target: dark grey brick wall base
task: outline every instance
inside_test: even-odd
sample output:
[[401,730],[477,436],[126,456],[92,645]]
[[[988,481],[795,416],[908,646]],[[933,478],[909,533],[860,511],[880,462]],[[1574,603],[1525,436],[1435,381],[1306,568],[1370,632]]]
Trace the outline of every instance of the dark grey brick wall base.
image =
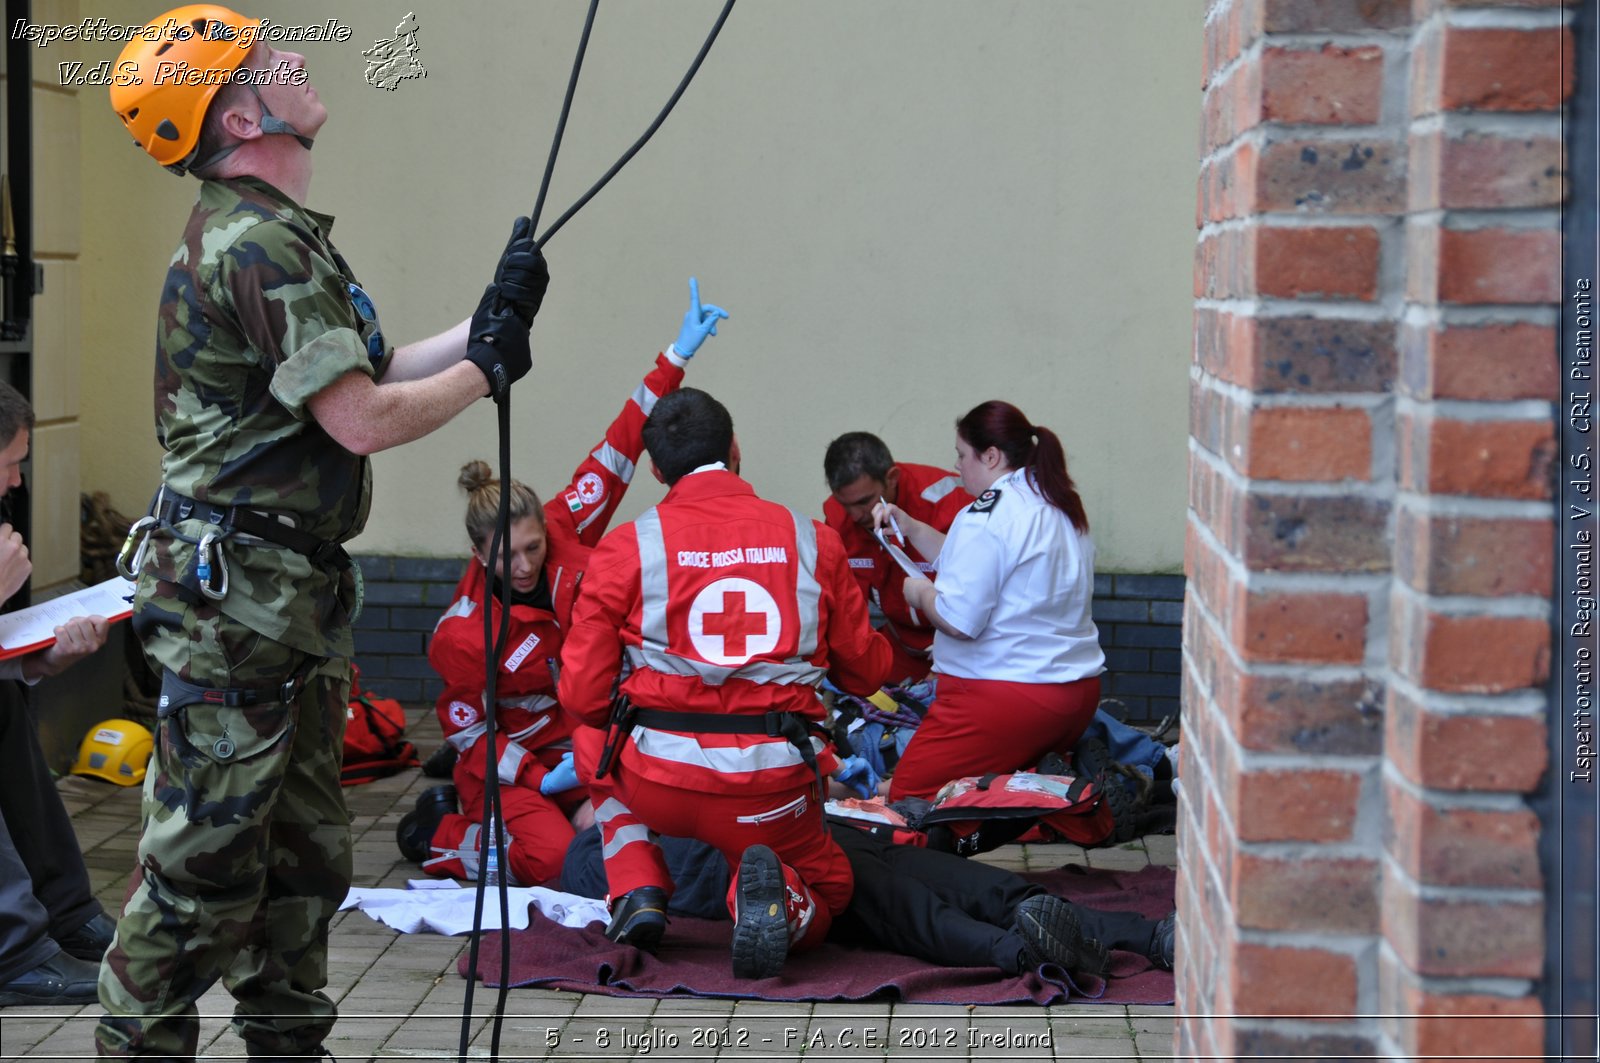
[[1181,626],[1186,579],[1182,575],[1096,574],[1092,612],[1106,659],[1107,672],[1102,678],[1102,698],[1115,698],[1125,706],[1127,722],[1156,722],[1179,711],[1181,672]]
[[[433,702],[442,687],[426,661],[427,639],[444,608],[450,604],[466,560],[458,558],[417,558],[365,555],[356,558],[365,579],[365,607],[356,627],[356,657],[367,689],[410,703]],[[1097,574],[1093,612],[1108,663],[1102,694],[1123,702],[1129,722],[1153,722],[1178,711],[1182,605],[1186,579],[1179,575]]]

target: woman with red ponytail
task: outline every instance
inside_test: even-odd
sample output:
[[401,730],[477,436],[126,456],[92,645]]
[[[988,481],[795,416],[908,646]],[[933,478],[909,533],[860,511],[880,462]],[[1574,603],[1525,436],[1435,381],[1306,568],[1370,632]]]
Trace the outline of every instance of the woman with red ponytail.
[[1091,613],[1094,549],[1083,504],[1068,472],[1062,444],[1050,429],[1032,424],[1017,406],[994,399],[977,406],[956,422],[956,471],[976,501],[956,517],[946,536],[885,503],[874,514],[880,526],[895,522],[923,557],[935,558],[939,582],[907,579],[904,596],[937,629],[932,652],[938,683],[935,702],[899,762],[891,781],[891,799],[912,796],[931,798],[950,779],[1033,767],[1047,752],[1069,753],[1095,714],[1104,659]]

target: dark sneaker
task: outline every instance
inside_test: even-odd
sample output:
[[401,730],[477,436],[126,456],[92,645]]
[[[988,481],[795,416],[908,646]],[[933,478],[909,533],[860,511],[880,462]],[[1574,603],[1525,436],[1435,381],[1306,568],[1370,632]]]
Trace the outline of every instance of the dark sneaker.
[[99,964],[112,942],[116,927],[116,921],[103,912],[92,918],[72,933],[56,939],[61,949],[75,958]]
[[1152,938],[1148,957],[1157,968],[1171,972],[1175,965],[1175,949],[1176,911],[1174,910],[1157,923],[1152,932]]
[[609,940],[655,954],[664,933],[668,920],[666,912],[668,899],[664,889],[654,886],[641,886],[627,892],[614,903],[612,918],[604,933]]
[[1049,894],[1036,894],[1019,903],[1014,919],[1014,927],[1024,942],[1022,956],[1023,970],[1033,969],[1044,963],[1054,964],[1072,974],[1103,975],[1107,964],[1107,952],[1102,944],[1084,934],[1070,902]]
[[453,775],[453,770],[459,755],[458,751],[454,746],[447,742],[440,747],[425,760],[422,765],[422,771],[424,775],[433,778],[450,779]]
[[459,813],[459,801],[456,789],[452,784],[426,789],[418,796],[414,810],[403,817],[396,830],[396,840],[401,853],[408,861],[420,864],[431,858],[431,841],[444,816]]
[[100,969],[99,963],[84,960],[59,951],[55,956],[0,986],[0,1006],[41,1005],[69,1005],[98,1003],[97,983]]
[[732,960],[734,977],[742,979],[756,979],[772,977],[780,973],[786,961],[789,941],[785,876],[781,862],[773,850],[763,845],[754,845],[744,851],[738,868],[735,892],[735,924],[732,940]]

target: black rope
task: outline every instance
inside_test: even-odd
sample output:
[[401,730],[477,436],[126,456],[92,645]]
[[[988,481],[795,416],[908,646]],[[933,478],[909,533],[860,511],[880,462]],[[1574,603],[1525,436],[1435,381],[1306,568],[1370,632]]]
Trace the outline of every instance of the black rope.
[[543,247],[553,235],[600,191],[632,158],[644,145],[664,122],[694,77],[713,44],[734,5],[735,0],[726,0],[724,7],[689,69],[656,119],[612,167],[538,239],[538,246]]
[[[486,562],[484,601],[484,644],[486,648],[485,707],[483,840],[474,903],[473,930],[469,952],[469,978],[465,993],[458,1047],[460,1061],[465,1063],[470,1045],[472,1010],[486,889],[486,869],[491,856],[497,869],[496,884],[501,919],[499,981],[491,1034],[490,1059],[497,1062],[509,985],[510,956],[508,874],[501,834],[504,823],[496,751],[496,694],[498,665],[509,635],[511,604],[510,492],[512,484],[510,450],[510,389],[497,400],[500,488],[495,527]],[[561,144],[599,1],[590,2],[529,228],[536,231]],[[496,564],[500,569],[500,586],[506,594],[498,632],[491,630]]]
[[[483,851],[478,874],[468,968],[469,976],[464,998],[458,1058],[466,1063],[470,1039],[471,1008],[477,974],[489,848],[494,847],[501,918],[500,978],[491,1037],[490,1060],[497,1061],[509,983],[510,947],[508,911],[507,874],[500,837],[504,824],[495,751],[497,674],[500,657],[510,633],[510,600],[503,604],[498,632],[493,630],[492,613],[496,564],[501,570],[500,585],[509,596],[511,585],[509,498],[512,481],[510,469],[510,390],[496,399],[499,443],[500,493],[495,530],[488,550],[484,597],[484,642],[486,646]],[[627,164],[662,125],[698,71],[732,9],[735,0],[728,0],[683,79],[653,122],[616,163],[536,241],[541,249],[556,232],[592,199]],[[599,1],[591,0],[530,223],[530,230],[537,231]]]

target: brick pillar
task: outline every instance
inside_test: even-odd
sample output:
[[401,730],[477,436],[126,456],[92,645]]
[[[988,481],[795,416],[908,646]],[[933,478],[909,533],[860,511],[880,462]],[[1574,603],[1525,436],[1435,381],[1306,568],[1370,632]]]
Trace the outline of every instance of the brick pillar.
[[1178,1056],[1424,1057],[1445,1051],[1539,1053],[1543,1042],[1534,982],[1543,958],[1537,819],[1524,802],[1544,771],[1554,532],[1551,503],[1560,205],[1564,190],[1558,108],[1570,90],[1558,74],[1568,41],[1562,4],[1529,0],[1502,8],[1465,0],[1211,0],[1206,13],[1186,565],[1183,791],[1179,822]]
[[1561,107],[1571,94],[1572,40],[1561,3],[1485,5],[1418,0],[1412,39],[1404,323],[1399,340],[1395,578],[1389,600],[1391,674],[1386,701],[1384,796],[1391,824],[1383,855],[1383,941],[1379,954],[1379,1012],[1411,1018],[1385,1021],[1386,1048],[1405,1057],[1542,1055],[1545,1040],[1537,986],[1545,954],[1538,818],[1525,801],[1545,775],[1555,531],[1552,499],[1557,452],[1552,405],[1561,399],[1555,323],[1561,298],[1559,209],[1565,194]]

